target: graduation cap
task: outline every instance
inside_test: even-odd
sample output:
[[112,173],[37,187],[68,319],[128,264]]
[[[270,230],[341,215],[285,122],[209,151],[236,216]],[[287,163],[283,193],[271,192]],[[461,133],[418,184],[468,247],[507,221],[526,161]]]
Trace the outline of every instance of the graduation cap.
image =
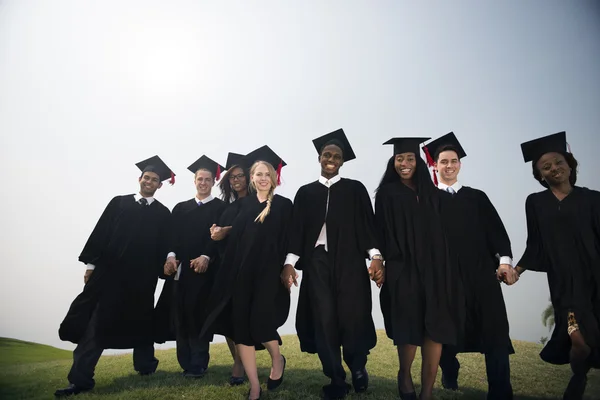
[[521,148],[523,154],[524,162],[536,162],[545,154],[551,152],[564,153],[568,150],[570,153],[570,150],[566,141],[566,132],[562,131],[557,133],[522,143]]
[[235,165],[242,166],[243,164],[244,155],[236,153],[230,152],[229,151],[228,155],[225,169],[229,170],[231,167]]
[[243,158],[242,163],[250,168],[256,161],[263,161],[267,162],[272,165],[276,169],[277,173],[277,184],[280,185],[281,169],[287,165],[275,152],[266,145],[265,145],[249,153]]
[[192,173],[196,173],[199,169],[205,169],[211,172],[216,181],[220,180],[221,171],[225,168],[205,155],[202,155],[201,157],[188,167],[188,168]]
[[172,186],[175,182],[175,175],[173,171],[161,160],[159,156],[156,155],[145,160],[136,163],[136,165],[142,172],[142,174],[146,172],[152,172],[157,174],[162,182],[168,179],[170,180],[169,182]]
[[394,148],[394,155],[410,152],[415,153],[415,155],[420,155],[420,144],[432,138],[414,137],[404,137],[402,138],[393,138],[383,143],[384,145],[393,144]]
[[343,156],[344,161],[348,161],[352,160],[356,158],[355,154],[344,132],[341,128],[337,130],[322,136],[313,140],[313,143],[318,153],[320,154],[323,148],[328,145],[332,144],[338,146],[342,150]]

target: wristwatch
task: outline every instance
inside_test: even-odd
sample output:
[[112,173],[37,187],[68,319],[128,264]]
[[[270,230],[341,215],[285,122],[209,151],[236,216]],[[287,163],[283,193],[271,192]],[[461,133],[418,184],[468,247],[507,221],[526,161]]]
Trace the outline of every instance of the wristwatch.
[[372,259],[373,260],[379,260],[384,261],[384,259],[381,254],[377,254],[373,256]]

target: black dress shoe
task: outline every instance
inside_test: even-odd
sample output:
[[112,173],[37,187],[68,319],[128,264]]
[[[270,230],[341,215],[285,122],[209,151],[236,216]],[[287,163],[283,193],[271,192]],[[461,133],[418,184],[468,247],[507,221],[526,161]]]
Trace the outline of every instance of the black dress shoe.
[[230,376],[229,382],[230,386],[238,386],[243,385],[245,381],[245,377],[236,377],[232,375],[233,376]]
[[206,373],[206,368],[200,368],[199,370],[191,371],[184,371],[183,376],[186,378],[194,379],[198,379],[204,377]]
[[61,389],[56,390],[54,394],[54,396],[59,397],[65,397],[79,394],[80,393],[86,392],[91,390],[91,388],[84,388],[77,386],[71,383],[68,387]]
[[335,400],[344,399],[348,394],[352,386],[344,382],[343,385],[340,385],[332,383],[328,385],[323,386],[323,398],[326,400]]
[[352,384],[356,393],[362,393],[366,391],[368,387],[369,379],[368,373],[364,367],[363,369],[352,374]]
[[457,391],[458,389],[458,384],[457,379],[449,379],[442,371],[442,379],[441,379],[443,387],[448,390]]
[[283,364],[282,374],[280,378],[276,380],[272,380],[271,378],[268,378],[267,385],[267,389],[270,391],[277,389],[282,383],[283,381],[286,364],[286,359],[282,354]]

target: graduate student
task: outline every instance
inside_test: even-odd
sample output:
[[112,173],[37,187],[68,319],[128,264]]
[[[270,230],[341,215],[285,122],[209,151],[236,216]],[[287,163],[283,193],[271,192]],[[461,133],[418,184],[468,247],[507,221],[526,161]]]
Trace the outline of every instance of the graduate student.
[[[211,237],[214,241],[218,241],[218,249],[221,263],[224,256],[228,241],[228,236],[231,230],[233,221],[237,215],[240,209],[238,200],[247,196],[248,192],[248,187],[249,175],[246,167],[242,164],[244,155],[236,153],[230,152],[227,159],[226,166],[227,171],[219,183],[219,187],[221,191],[221,197],[227,206],[220,218],[218,224],[214,224],[210,229]],[[233,358],[234,362],[229,382],[231,386],[237,386],[243,384],[245,380],[244,375],[244,369],[240,357],[236,350],[235,344],[231,338],[226,337],[226,341]]]
[[[373,210],[368,193],[363,184],[357,181],[340,177],[339,170],[345,162],[355,159],[355,154],[343,130],[341,129],[313,140],[321,167],[321,175],[318,180],[301,187],[296,194],[286,264],[282,273],[282,280],[289,289],[293,283],[297,285],[295,268],[304,271],[300,292],[296,321],[296,325],[302,351],[319,355],[325,375],[331,379],[330,383],[322,388],[326,399],[339,399],[345,397],[349,390],[339,347],[343,347],[344,360],[352,375],[352,382],[356,393],[367,391],[368,375],[366,370],[367,356],[376,343],[376,334],[371,314],[371,287],[368,275],[375,276],[379,283],[383,283],[383,259],[376,245],[376,235]],[[368,271],[365,262],[366,257],[372,260]]]
[[211,296],[212,311],[208,318],[202,333],[217,333],[233,339],[251,387],[247,398],[252,400],[260,398],[261,391],[256,364],[255,349],[265,347],[271,356],[272,366],[267,385],[267,390],[274,390],[282,383],[286,361],[279,349],[281,340],[277,330],[287,319],[290,303],[289,293],[280,279],[287,248],[287,232],[292,212],[292,201],[274,193],[278,183],[278,174],[272,165],[277,165],[279,170],[286,164],[266,145],[246,155],[244,163],[250,166],[250,182],[252,194],[240,200],[240,210],[232,225],[227,247]]
[[133,367],[140,375],[148,375],[155,372],[159,361],[154,357],[153,328],[154,292],[168,246],[170,211],[153,197],[165,180],[174,178],[174,174],[157,155],[137,164],[142,173],[139,179],[139,193],[114,197],[107,206],[90,236],[79,258],[88,267],[84,277],[85,285],[83,291],[73,302],[59,329],[60,339],[78,344],[73,353],[73,364],[68,376],[69,386],[54,393],[59,397],[68,396],[91,390],[95,383],[93,378],[95,367],[104,349],[133,349]]
[[441,221],[442,197],[450,195],[437,189],[432,183],[427,167],[420,154],[420,144],[430,138],[394,138],[383,144],[393,144],[394,153],[388,162],[385,173],[377,190],[375,208],[376,219],[382,231],[380,244],[386,263],[385,278],[380,297],[386,332],[397,347],[400,367],[398,375],[398,390],[402,399],[417,399],[410,371],[417,347],[421,345],[422,361],[420,400],[431,400],[443,343],[456,345],[457,337],[456,314],[457,279],[453,277]]
[[208,157],[204,155],[187,168],[194,173],[194,183],[196,187],[196,194],[194,198],[177,204],[172,211],[172,232],[173,238],[164,267],[164,275],[174,275],[174,311],[177,347],[177,359],[183,371],[183,377],[198,378],[204,376],[210,359],[209,352],[210,337],[199,336],[207,311],[208,297],[212,288],[216,271],[214,262],[217,257],[217,248],[210,236],[210,228],[220,217],[225,207],[225,203],[219,199],[214,198],[211,193],[217,175],[223,167]]
[[505,228],[492,203],[483,191],[462,185],[458,180],[462,159],[466,157],[466,153],[454,134],[451,132],[425,145],[424,150],[432,157],[439,176],[438,188],[451,194],[451,199],[445,208],[443,214],[452,262],[458,267],[459,274],[451,278],[460,280],[463,288],[464,302],[460,310],[462,317],[462,325],[458,331],[462,333],[458,346],[444,346],[440,362],[442,370],[442,384],[446,389],[457,390],[460,364],[456,357],[457,352],[480,352],[485,354],[486,367],[488,379],[488,399],[508,400],[513,397],[510,379],[509,354],[515,353],[509,335],[509,328],[506,310],[498,275],[514,283],[517,274],[512,267],[512,252],[509,238]]
[[520,144],[525,161],[532,163],[533,176],[546,189],[541,192],[530,194],[525,202],[528,235],[526,250],[517,267],[519,274],[529,270],[547,273],[552,305],[554,309],[555,327],[552,336],[540,354],[544,361],[554,364],[570,364],[573,374],[564,394],[564,399],[581,399],[585,390],[588,369],[600,367],[600,286],[600,192],[576,186],[578,164],[573,155],[567,151],[566,132],[561,132]]

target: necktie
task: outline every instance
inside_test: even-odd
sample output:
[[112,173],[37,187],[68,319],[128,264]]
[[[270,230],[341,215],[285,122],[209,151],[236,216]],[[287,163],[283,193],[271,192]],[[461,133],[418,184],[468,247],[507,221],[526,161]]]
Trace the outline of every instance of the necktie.
[[451,187],[449,187],[445,190],[452,195],[454,195],[456,193],[454,189]]
[[141,198],[139,201],[140,204],[144,206],[148,205],[148,202],[146,198]]
[[197,202],[198,206],[200,206],[204,204],[200,201]]

